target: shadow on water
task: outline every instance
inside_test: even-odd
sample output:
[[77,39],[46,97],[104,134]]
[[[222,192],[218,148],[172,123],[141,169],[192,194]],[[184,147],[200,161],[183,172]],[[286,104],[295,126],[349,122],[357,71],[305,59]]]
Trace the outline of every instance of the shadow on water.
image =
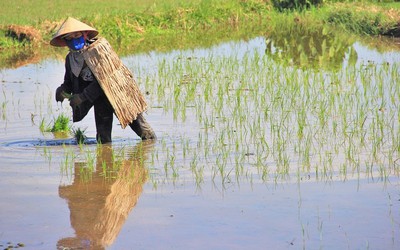
[[97,148],[97,156],[95,168],[87,167],[85,162],[74,162],[74,174],[72,184],[59,186],[59,196],[67,201],[70,212],[70,223],[75,232],[74,236],[66,237],[59,240],[57,244],[57,249],[104,249],[112,244],[117,237],[130,212],[135,206],[142,191],[144,182],[146,182],[148,173],[144,165],[144,159],[153,146],[154,142],[140,142],[130,151],[127,156],[117,156],[114,148],[110,145],[102,145]]

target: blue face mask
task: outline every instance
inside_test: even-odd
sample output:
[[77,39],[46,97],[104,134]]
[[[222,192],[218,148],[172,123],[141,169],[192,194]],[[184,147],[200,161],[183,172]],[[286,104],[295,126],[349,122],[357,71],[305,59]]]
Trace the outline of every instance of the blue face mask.
[[70,39],[72,40],[66,40],[67,46],[71,49],[77,51],[77,50],[81,50],[84,46],[85,45],[85,41],[83,36],[79,36],[81,37]]

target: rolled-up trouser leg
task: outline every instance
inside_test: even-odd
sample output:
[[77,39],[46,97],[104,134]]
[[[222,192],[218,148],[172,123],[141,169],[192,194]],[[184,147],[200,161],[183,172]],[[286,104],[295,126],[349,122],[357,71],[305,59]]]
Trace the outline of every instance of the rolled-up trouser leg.
[[96,138],[99,143],[107,143],[112,141],[112,135],[111,137],[112,132],[113,114],[113,109],[110,103],[108,102],[100,101],[94,103],[94,108],[96,127],[97,133]]
[[145,119],[142,113],[140,115],[139,113],[136,120],[135,120],[131,123],[129,125],[134,132],[143,140],[156,139],[156,136],[153,130],[149,124]]

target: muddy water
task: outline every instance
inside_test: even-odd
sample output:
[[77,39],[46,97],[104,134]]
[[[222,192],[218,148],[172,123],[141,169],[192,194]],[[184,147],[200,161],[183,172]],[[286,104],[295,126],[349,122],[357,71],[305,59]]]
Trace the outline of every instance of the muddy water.
[[[390,174],[384,179],[378,177],[350,175],[346,178],[329,180],[302,179],[297,181],[296,177],[273,180],[265,180],[249,168],[248,175],[221,182],[214,172],[213,163],[218,156],[218,149],[195,164],[203,167],[202,178],[197,179],[191,168],[191,160],[184,157],[185,151],[179,151],[171,158],[174,147],[181,149],[183,144],[193,146],[199,142],[199,133],[204,137],[205,128],[198,123],[194,107],[188,105],[185,119],[175,119],[173,109],[162,107],[162,101],[155,95],[150,83],[146,83],[146,76],[157,74],[160,62],[176,61],[183,57],[194,58],[211,54],[216,57],[234,53],[239,56],[248,51],[255,51],[262,55],[265,50],[265,38],[258,38],[245,42],[235,42],[219,45],[213,48],[190,51],[177,51],[165,54],[153,53],[124,58],[124,62],[131,68],[138,77],[143,91],[149,91],[148,99],[151,107],[146,117],[160,138],[155,142],[142,143],[132,131],[120,129],[115,118],[112,145],[76,145],[71,135],[58,135],[40,132],[39,126],[43,118],[47,122],[60,113],[71,114],[67,104],[56,104],[53,98],[55,88],[61,83],[63,75],[63,62],[48,61],[11,70],[1,70],[1,102],[2,106],[0,124],[0,243],[1,247],[22,243],[27,249],[267,249],[400,249],[400,181],[398,176]],[[395,63],[399,53],[379,53],[356,43],[352,48],[358,52],[357,64],[367,61]],[[73,127],[85,128],[91,142],[95,135],[93,114],[91,111],[85,119]],[[210,130],[210,140],[216,139]]]

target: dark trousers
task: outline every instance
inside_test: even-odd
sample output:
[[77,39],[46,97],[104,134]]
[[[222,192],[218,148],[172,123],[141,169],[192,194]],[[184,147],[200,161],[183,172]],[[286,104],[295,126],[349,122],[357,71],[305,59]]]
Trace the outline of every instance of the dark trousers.
[[[96,139],[101,143],[105,143],[113,141],[111,138],[114,109],[109,102],[103,99],[95,101],[94,105],[94,109],[96,128],[97,132]],[[147,122],[143,116],[143,114],[138,114],[137,119],[133,121],[133,122],[129,124],[130,128],[143,140],[156,139],[156,135],[151,127]]]

